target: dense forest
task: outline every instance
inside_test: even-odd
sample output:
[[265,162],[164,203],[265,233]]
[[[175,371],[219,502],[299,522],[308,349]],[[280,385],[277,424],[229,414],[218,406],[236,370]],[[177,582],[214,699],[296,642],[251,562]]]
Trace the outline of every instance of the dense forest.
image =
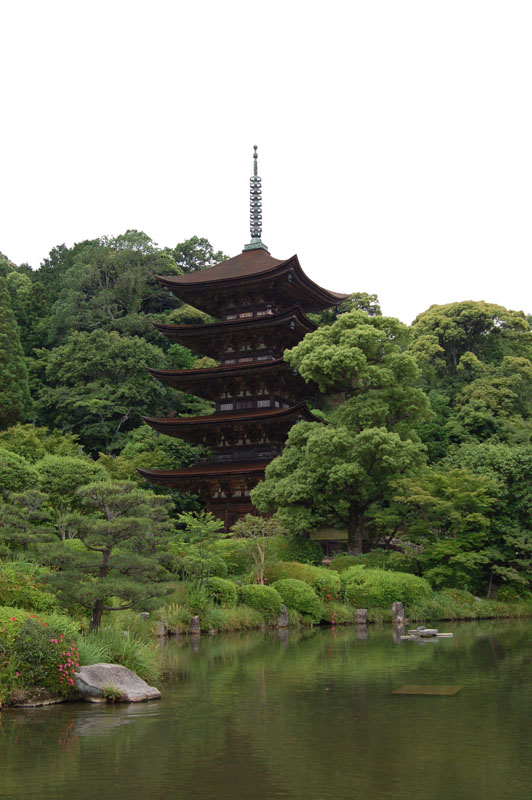
[[[312,316],[319,328],[284,356],[305,380],[316,381],[323,396],[315,415],[329,424],[299,422],[290,432],[283,454],[269,466],[265,481],[254,490],[253,499],[260,511],[272,511],[285,532],[298,535],[324,525],[349,529],[349,551],[380,559],[379,564],[425,576],[434,588],[461,587],[484,594],[504,589],[508,599],[529,592],[532,565],[532,318],[494,304],[470,300],[432,307],[418,315],[411,326],[382,315],[377,296],[355,293],[342,306]],[[122,484],[152,520],[151,536],[185,514],[191,531],[193,512],[202,513],[199,497],[158,489],[148,494],[136,468],[182,468],[207,454],[180,440],[157,436],[141,417],[209,413],[212,407],[203,399],[166,389],[151,378],[145,367],[198,368],[212,362],[162,338],[151,322],[188,323],[209,320],[205,314],[179,302],[160,287],[154,276],[206,269],[226,257],[205,239],[194,237],[171,248],[160,248],[143,232],[129,231],[122,235],[55,247],[37,270],[0,256],[0,537],[3,556],[47,536],[53,527],[55,538],[68,539],[70,529],[83,530],[89,542],[96,513],[118,499],[79,487],[102,480],[107,487]],[[88,591],[75,599],[102,615],[103,599]],[[137,562],[138,576],[154,567]],[[125,598],[133,593],[132,584],[123,589]],[[115,584],[106,593],[120,594]]]

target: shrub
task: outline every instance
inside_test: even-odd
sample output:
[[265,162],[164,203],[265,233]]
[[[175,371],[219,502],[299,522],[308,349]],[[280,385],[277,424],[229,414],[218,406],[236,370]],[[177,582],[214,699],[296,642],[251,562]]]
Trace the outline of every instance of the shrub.
[[351,606],[343,603],[335,602],[326,602],[323,608],[324,610],[323,621],[329,622],[334,625],[349,624],[355,623],[356,619],[356,610]]
[[340,578],[337,572],[321,567],[314,566],[297,562],[274,562],[266,565],[265,576],[270,583],[283,579],[291,578],[305,582],[314,589],[320,598],[330,600],[339,599],[341,588]]
[[56,628],[35,617],[29,617],[23,622],[14,638],[11,649],[11,654],[18,666],[24,682],[27,686],[36,686],[46,688],[53,692],[67,696],[74,692],[74,682],[73,675],[79,664],[79,653],[75,640],[67,637]]
[[51,611],[58,604],[54,595],[39,588],[37,584],[39,574],[44,571],[31,562],[6,562],[0,564],[0,595],[2,602],[13,607],[29,609],[41,612]]
[[294,579],[283,579],[275,582],[273,586],[279,593],[282,599],[287,606],[295,609],[301,613],[310,617],[313,621],[318,622],[321,617],[321,608],[319,600],[317,596],[311,587],[302,581]]
[[264,623],[264,619],[262,615],[258,610],[245,606],[238,606],[225,609],[218,607],[212,607],[207,610],[201,620],[201,626],[203,630],[217,630],[226,632],[257,629],[263,627]]
[[522,598],[519,594],[517,590],[512,586],[505,585],[500,587],[497,591],[496,596],[497,601],[505,603],[514,603],[519,602]]
[[169,565],[170,570],[185,579],[203,578],[206,576],[226,577],[228,573],[228,568],[225,560],[215,553],[211,552],[207,552],[204,548],[191,544],[175,541],[169,545],[169,550],[171,554],[171,561]]
[[341,554],[343,555],[336,556],[331,560],[329,568],[338,572],[342,572],[350,567],[354,566],[358,564],[357,557],[349,554]]
[[156,618],[162,621],[171,634],[178,632],[185,632],[190,624],[191,614],[190,609],[176,602],[172,602],[157,611]]
[[207,606],[209,602],[209,596],[205,585],[199,581],[192,581],[186,585],[186,604],[193,615],[203,611]]
[[473,604],[476,602],[475,597],[472,593],[468,591],[463,589],[451,588],[446,588],[441,591],[440,595],[451,597],[456,603],[467,604]]
[[341,586],[344,591],[348,583],[355,579],[358,579],[361,574],[366,572],[366,569],[364,565],[357,565],[355,566],[350,566],[343,570],[340,574]]
[[211,577],[208,581],[206,588],[208,596],[217,604],[224,607],[231,607],[236,605],[238,600],[238,588],[235,583],[225,578],[215,577]]
[[271,537],[268,547],[269,556],[273,559],[277,559],[283,561],[296,561],[301,563],[314,564],[321,564],[323,557],[323,551],[319,542],[310,539],[304,536],[296,535],[280,535]]
[[433,594],[429,583],[424,579],[407,573],[393,572],[352,567],[345,572],[348,577],[344,586],[344,593],[346,601],[357,607],[388,607],[392,602],[400,601],[408,605],[420,600],[428,598]]
[[6,648],[10,646],[19,629],[26,619],[30,617],[30,613],[22,609],[8,606],[0,606],[0,647]]
[[261,612],[268,621],[279,615],[282,610],[283,601],[281,596],[275,588],[256,584],[249,584],[240,587],[239,594],[240,599],[243,604]]
[[218,556],[225,562],[227,569],[227,574],[234,575],[239,575],[251,570],[254,564],[254,559],[252,553],[253,543],[250,539],[236,538],[219,539],[214,545],[214,555]]
[[413,574],[417,572],[417,565],[414,559],[405,553],[392,550],[376,549],[366,553],[355,556],[356,561],[355,565],[363,565],[369,568],[404,572]]

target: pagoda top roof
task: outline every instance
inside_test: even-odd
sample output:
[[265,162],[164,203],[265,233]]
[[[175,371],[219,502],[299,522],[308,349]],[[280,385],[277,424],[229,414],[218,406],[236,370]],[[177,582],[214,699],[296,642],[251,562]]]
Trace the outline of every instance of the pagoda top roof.
[[235,278],[239,279],[248,276],[267,272],[286,262],[275,258],[262,248],[254,250],[245,250],[236,256],[221,262],[207,269],[178,276],[169,276],[165,278],[157,276],[159,280],[167,280],[177,285],[184,285],[208,283],[212,281],[223,281]]
[[[297,254],[286,260],[278,260],[262,249],[244,250],[235,257],[202,271],[176,276],[156,276],[160,283],[179,297],[194,306],[218,316],[217,310],[227,304],[227,298],[234,297],[235,289],[257,287],[280,279],[292,283],[291,292],[286,296],[291,298],[291,303],[299,302],[305,310],[318,310],[339,304],[350,295],[330,291],[321,287],[310,279],[301,268]],[[287,287],[283,283],[285,295]]]

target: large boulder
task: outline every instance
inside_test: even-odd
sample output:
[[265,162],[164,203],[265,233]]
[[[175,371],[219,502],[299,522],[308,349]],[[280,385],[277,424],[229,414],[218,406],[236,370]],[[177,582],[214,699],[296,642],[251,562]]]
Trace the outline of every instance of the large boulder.
[[90,702],[101,703],[110,700],[117,702],[138,702],[161,698],[159,690],[149,685],[132,671],[121,665],[104,663],[97,663],[92,665],[80,667],[78,672],[73,673],[75,684],[83,699]]

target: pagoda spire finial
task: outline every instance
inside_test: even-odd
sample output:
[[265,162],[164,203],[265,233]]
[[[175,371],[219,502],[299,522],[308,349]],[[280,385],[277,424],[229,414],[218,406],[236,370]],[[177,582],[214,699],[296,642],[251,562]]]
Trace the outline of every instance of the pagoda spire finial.
[[261,241],[262,227],[262,196],[261,179],[258,175],[258,160],[257,147],[255,144],[253,156],[253,175],[250,179],[250,226],[251,240],[249,244],[245,245],[244,250],[262,249],[269,252],[265,244]]

